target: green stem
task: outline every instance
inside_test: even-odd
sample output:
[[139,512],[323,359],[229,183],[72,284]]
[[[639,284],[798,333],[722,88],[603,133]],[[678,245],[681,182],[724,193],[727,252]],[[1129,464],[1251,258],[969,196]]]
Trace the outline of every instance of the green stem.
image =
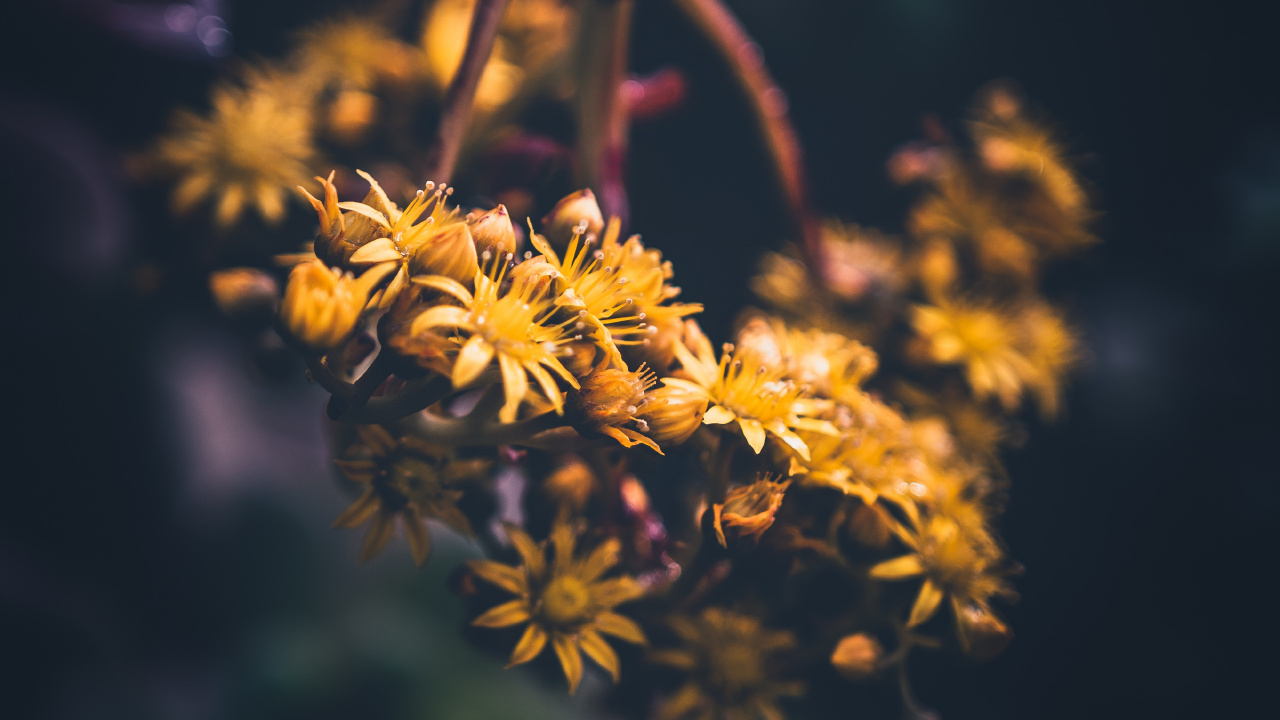
[[554,413],[548,413],[514,423],[492,422],[477,424],[466,418],[443,418],[427,412],[421,412],[404,419],[405,429],[430,443],[448,446],[493,446],[519,444],[543,432],[568,425],[564,418]]

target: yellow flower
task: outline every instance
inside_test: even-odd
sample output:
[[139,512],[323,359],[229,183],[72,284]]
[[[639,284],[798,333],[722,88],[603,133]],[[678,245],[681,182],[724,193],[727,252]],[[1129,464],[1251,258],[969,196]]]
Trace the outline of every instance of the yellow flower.
[[757,354],[735,352],[733,346],[727,345],[718,363],[709,342],[693,321],[686,321],[685,342],[675,348],[681,364],[681,372],[688,378],[665,378],[664,383],[706,397],[712,405],[703,417],[703,423],[713,425],[736,422],[751,448],[758,454],[764,447],[766,432],[775,436],[806,460],[809,456],[808,445],[794,430],[802,429],[821,434],[839,434],[830,422],[812,417],[819,412],[819,404],[805,396],[800,387],[785,376],[785,369],[766,365]]
[[[444,200],[453,190],[446,188],[436,188],[430,181],[401,211],[389,198],[373,177],[357,169],[358,174],[370,184],[370,191],[364,202],[337,202],[331,181],[318,178],[325,187],[325,202],[321,201],[302,190],[320,216],[321,232],[318,240],[327,256],[337,254],[335,261],[357,266],[390,262],[398,264],[398,271],[380,298],[379,307],[388,308],[408,285],[411,272],[441,274],[462,282],[470,282],[478,268],[477,254],[466,225],[456,219],[456,210],[446,210]],[[342,208],[349,212],[344,216],[337,213]]]
[[679,445],[688,440],[701,424],[708,407],[708,397],[700,390],[694,391],[669,383],[669,378],[663,380],[663,386],[652,390],[645,396],[650,400],[641,410],[641,416],[649,426],[648,436],[656,442],[663,445]]
[[830,659],[831,663],[842,676],[852,680],[861,680],[867,678],[877,670],[884,653],[881,644],[874,638],[863,632],[843,637],[834,650]]
[[658,252],[644,249],[638,237],[632,237],[625,243],[619,243],[620,223],[615,217],[607,225],[599,249],[591,250],[597,239],[586,233],[584,221],[574,230],[562,260],[543,236],[531,232],[532,243],[557,273],[556,306],[578,313],[586,331],[606,350],[613,365],[626,368],[617,346],[626,344],[641,345],[649,342],[649,335],[657,333],[657,327],[649,323],[679,317],[701,311],[701,305],[661,304],[680,292],[664,283],[671,276],[670,263],[662,263]]
[[305,29],[299,35],[299,44],[293,55],[304,81],[310,83],[318,91],[331,84],[362,91],[371,89],[380,81],[400,82],[411,78],[415,71],[416,49],[396,38],[387,28],[372,20],[352,16],[320,21]]
[[774,522],[776,514],[782,503],[784,494],[791,481],[771,481],[766,477],[762,477],[750,485],[736,487],[728,493],[723,503],[717,503],[712,506],[715,530],[720,544],[727,548],[725,528],[737,528],[737,537],[749,537],[758,542],[761,536]]
[[509,659],[508,668],[538,657],[549,641],[566,675],[570,694],[576,691],[583,669],[581,654],[585,653],[617,681],[620,676],[620,665],[616,653],[604,639],[602,633],[639,645],[646,642],[643,631],[634,621],[613,611],[617,605],[636,599],[644,593],[641,587],[632,577],[624,576],[601,580],[602,576],[619,562],[620,542],[614,538],[607,539],[584,559],[575,555],[576,532],[565,523],[558,523],[552,530],[550,541],[554,551],[553,558],[518,527],[507,525],[508,535],[523,561],[519,568],[487,560],[471,560],[468,565],[477,576],[519,597],[489,610],[472,621],[475,626],[497,628],[529,623]]
[[1036,398],[1044,418],[1052,418],[1057,414],[1061,395],[1062,377],[1078,357],[1077,342],[1072,331],[1061,316],[1045,303],[1033,303],[1022,309],[1019,319],[1026,355],[1033,371],[1025,381]]
[[336,268],[329,268],[318,259],[298,266],[291,272],[280,309],[280,317],[284,326],[293,338],[315,350],[324,351],[337,346],[354,331],[374,289],[394,268],[394,263],[385,263],[368,269],[358,279]]
[[471,535],[470,524],[455,504],[463,492],[454,488],[459,481],[473,477],[487,468],[489,463],[483,460],[453,461],[441,450],[410,436],[395,439],[381,426],[356,426],[361,441],[356,450],[357,459],[335,461],[347,478],[366,486],[363,494],[334,521],[334,528],[351,528],[370,523],[361,551],[360,562],[367,561],[381,552],[394,531],[395,522],[398,517],[405,530],[415,564],[421,566],[430,552],[430,537],[424,524],[427,518],[438,519],[464,535]]
[[1035,368],[1017,346],[1017,328],[1014,320],[988,306],[952,301],[936,306],[916,305],[910,321],[923,342],[928,361],[944,365],[961,365],[975,396],[980,400],[995,396],[1008,412],[1018,407],[1025,382],[1035,374]]
[[162,165],[181,177],[173,190],[172,201],[174,212],[182,215],[207,198],[217,196],[214,219],[222,228],[236,223],[247,203],[254,203],[264,221],[273,224],[284,218],[286,191],[307,176],[307,163],[313,154],[311,119],[306,97],[294,85],[291,77],[271,69],[251,72],[244,86],[221,84],[212,91],[212,111],[207,118],[185,110],[175,114],[170,133],[159,140],[153,154]]
[[639,416],[655,399],[646,392],[656,383],[656,376],[642,364],[635,372],[610,368],[599,369],[582,379],[579,391],[570,395],[575,427],[587,434],[602,433],[616,440],[625,447],[642,444],[661,454],[661,449],[654,441],[642,433],[649,431],[648,421]]
[[460,302],[462,306],[436,305],[418,315],[412,322],[411,333],[417,334],[438,329],[452,329],[467,335],[453,338],[459,345],[452,373],[454,388],[462,388],[472,383],[496,356],[504,384],[505,402],[498,415],[502,422],[514,422],[521,403],[530,392],[530,375],[556,411],[563,412],[563,395],[548,368],[577,390],[579,382],[558,360],[559,346],[572,339],[572,325],[544,325],[556,311],[536,283],[512,283],[506,293],[501,293],[512,253],[499,257],[493,257],[488,273],[477,271],[474,279],[475,293],[469,291],[455,280],[441,276],[414,277],[413,282],[438,291]]
[[776,703],[778,696],[797,696],[803,693],[803,684],[776,680],[771,662],[777,652],[795,647],[796,641],[791,632],[767,630],[756,618],[711,606],[697,618],[674,617],[668,623],[685,644],[685,648],[656,651],[650,654],[653,662],[674,667],[689,674],[689,680],[661,705],[657,716],[663,720],[719,720],[723,718],[781,720],[785,717]]
[[821,236],[821,255],[823,262],[817,266],[826,288],[843,300],[853,302],[864,300],[872,296],[892,296],[900,293],[906,285],[903,269],[901,242],[885,236],[875,229],[862,228],[855,224],[833,220],[825,222]]
[[881,562],[870,569],[870,577],[883,580],[898,580],[922,576],[924,580],[908,617],[907,626],[914,627],[923,623],[933,616],[944,599],[949,599],[963,640],[971,622],[991,613],[989,602],[994,596],[1012,596],[1012,591],[998,573],[1001,557],[993,539],[983,529],[967,528],[946,516],[938,515],[915,522],[909,528],[897,526],[898,537],[913,551],[909,554]]

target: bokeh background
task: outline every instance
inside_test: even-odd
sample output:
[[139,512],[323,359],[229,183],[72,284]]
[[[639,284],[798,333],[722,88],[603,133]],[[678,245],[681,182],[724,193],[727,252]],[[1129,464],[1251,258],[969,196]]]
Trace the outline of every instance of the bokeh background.
[[[210,47],[176,39],[155,21],[164,5],[98,0],[7,3],[4,64],[0,68],[0,155],[3,159],[6,316],[3,491],[0,512],[0,716],[17,719],[487,718],[589,718],[598,683],[570,702],[554,677],[501,671],[501,660],[471,649],[456,625],[462,607],[445,586],[448,566],[477,552],[460,539],[443,540],[425,571],[415,571],[403,547],[357,567],[358,534],[327,530],[346,499],[329,476],[321,417],[325,396],[288,363],[272,372],[218,318],[199,274],[189,226],[168,220],[163,188],[133,186],[124,161],[161,130],[173,106],[200,106],[227,53],[279,55],[293,29],[345,5],[331,0],[198,1],[226,21]],[[946,718],[1254,718],[1273,708],[1275,525],[1279,501],[1275,276],[1280,268],[1280,70],[1267,3],[965,0],[733,0],[788,98],[822,212],[897,231],[910,197],[887,182],[883,161],[932,113],[954,127],[976,89],[994,78],[1011,78],[1058,123],[1103,213],[1095,229],[1105,242],[1052,275],[1047,294],[1066,305],[1088,344],[1088,361],[1071,383],[1065,416],[1055,426],[1030,425],[1027,442],[1006,458],[1014,486],[1002,533],[1027,572],[1017,583],[1023,599],[1006,613],[1017,636],[1004,655],[984,665],[938,656],[913,664],[919,697]],[[674,261],[686,298],[706,303],[705,327],[724,337],[761,252],[778,247],[787,230],[763,156],[731,80],[691,30],[660,0],[639,0],[631,65],[641,71],[676,64],[689,78],[689,98],[676,112],[634,128],[628,180],[636,228]]]

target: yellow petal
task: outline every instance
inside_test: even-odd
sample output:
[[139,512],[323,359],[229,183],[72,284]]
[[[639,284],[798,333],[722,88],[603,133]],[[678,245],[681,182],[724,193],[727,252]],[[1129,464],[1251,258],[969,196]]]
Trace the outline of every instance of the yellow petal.
[[499,413],[499,420],[504,423],[510,423],[515,421],[520,405],[528,391],[528,378],[525,370],[516,359],[508,355],[500,353],[498,358],[504,385],[505,402]]
[[610,538],[598,545],[595,549],[581,565],[576,574],[579,579],[583,582],[589,583],[593,582],[609,569],[616,565],[619,559],[621,544],[617,538]]
[[513,594],[522,594],[528,589],[524,574],[517,568],[488,560],[476,559],[468,562],[468,567],[479,577]]
[[780,419],[771,423],[768,429],[777,437],[794,450],[806,461],[810,461],[810,452],[806,443],[795,433],[790,430]]
[[943,590],[930,579],[926,579],[923,584],[913,606],[906,627],[914,627],[928,620],[936,611],[944,595]]
[[660,448],[653,440],[638,432],[627,428],[617,428],[622,434],[631,441],[628,443],[623,443],[624,447],[631,447],[637,444],[640,444],[650,448],[660,455],[665,455]]
[[713,526],[716,532],[718,540],[722,547],[727,548],[727,542],[723,531],[722,522],[722,516],[723,504],[717,503],[712,506],[713,512]]
[[756,454],[760,454],[765,442],[765,432],[763,427],[759,421],[751,419],[738,418],[740,428],[749,445]]
[[353,291],[358,297],[367,298],[371,295],[374,288],[391,272],[397,268],[396,263],[388,262],[371,267],[358,277],[353,286]]
[[687,717],[694,709],[703,708],[703,715],[710,711],[705,706],[710,702],[696,681],[689,681],[663,703],[657,715],[663,720],[675,720]]
[[650,663],[668,666],[684,670],[692,670],[697,664],[697,659],[689,651],[677,649],[653,650],[646,656]]
[[605,608],[611,608],[617,605],[635,600],[644,594],[644,588],[633,578],[629,576],[622,576],[602,581],[591,585],[591,594],[596,603]]
[[888,580],[902,579],[917,576],[925,572],[918,555],[911,554],[882,562],[872,567],[869,572],[870,577]]
[[367,522],[370,517],[379,507],[379,501],[373,490],[369,489],[347,508],[333,523],[332,528],[354,528]]
[[479,627],[499,628],[505,627],[529,621],[530,615],[527,601],[522,598],[503,603],[490,609],[473,620],[472,624]]
[[530,624],[517,644],[506,666],[508,668],[530,661],[539,655],[545,646],[548,638],[547,631],[537,624]]
[[414,517],[402,517],[412,556],[416,566],[422,566],[430,553],[431,543],[424,522],[415,513]]
[[385,215],[371,207],[362,203],[356,202],[339,202],[338,207],[361,215],[367,217],[375,222],[385,229],[391,230],[391,226]]
[[398,262],[403,259],[400,252],[391,238],[379,238],[360,247],[349,258],[350,262],[357,264],[374,263],[390,261]]
[[382,296],[377,305],[378,309],[386,309],[390,307],[403,289],[408,283],[408,272],[406,266],[402,265],[382,294]]
[[533,376],[542,390],[543,394],[553,405],[558,413],[563,413],[563,395],[551,374],[537,362],[532,360],[524,363],[525,369]]
[[437,327],[462,327],[468,325],[467,312],[461,308],[450,306],[436,306],[430,308],[417,316],[410,327],[413,334],[418,334]]
[[429,287],[450,295],[456,298],[468,306],[473,303],[473,295],[459,282],[449,277],[438,275],[413,276],[412,282],[418,285]]
[[620,678],[620,664],[616,653],[602,637],[598,632],[587,628],[580,633],[579,642],[582,652],[584,653],[609,673],[616,684]]
[[394,530],[394,516],[382,512],[375,516],[363,543],[358,562],[365,562],[379,554],[388,542]]
[[569,635],[557,632],[552,639],[553,647],[565,673],[569,688],[569,695],[574,694],[582,678],[582,661],[577,645]]
[[545,558],[541,549],[523,529],[511,524],[503,525],[513,546],[520,555],[526,568],[531,576],[538,578],[542,576],[545,571]]
[[719,405],[714,405],[708,409],[703,418],[703,423],[712,425],[725,424],[733,421],[738,418],[731,410]]
[[611,612],[604,612],[599,614],[593,624],[595,629],[599,631],[629,642],[642,645],[646,644],[645,636],[639,625],[627,617]]
[[494,347],[481,336],[477,335],[470,338],[461,349],[454,364],[453,383],[454,388],[461,388],[475,380],[488,365],[494,354]]

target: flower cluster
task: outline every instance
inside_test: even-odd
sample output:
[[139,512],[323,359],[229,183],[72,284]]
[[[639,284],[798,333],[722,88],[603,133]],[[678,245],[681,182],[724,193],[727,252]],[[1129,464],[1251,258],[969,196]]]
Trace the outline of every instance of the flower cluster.
[[[752,285],[769,309],[744,311],[727,343],[715,346],[695,317],[703,306],[681,300],[671,261],[625,229],[626,204],[619,171],[627,121],[646,112],[641,81],[622,76],[631,2],[602,3],[588,11],[551,0],[440,0],[427,10],[420,48],[373,22],[353,17],[305,29],[292,56],[215,89],[211,117],[184,114],[153,156],[177,176],[176,211],[215,197],[214,225],[229,226],[253,203],[269,223],[284,219],[284,189],[316,211],[315,237],[299,248],[296,235],[261,252],[289,271],[283,289],[262,269],[224,268],[210,277],[215,301],[228,314],[275,317],[256,329],[295,350],[325,392],[340,451],[334,463],[354,499],[333,525],[367,528],[359,558],[366,561],[386,550],[400,527],[414,563],[427,562],[437,522],[487,550],[454,576],[477,638],[500,643],[509,668],[553,656],[573,694],[593,665],[632,694],[648,692],[661,719],[779,718],[817,684],[831,697],[896,666],[908,708],[907,656],[921,649],[951,649],[982,660],[999,652],[1013,635],[999,614],[1017,568],[994,530],[1008,485],[998,455],[1029,400],[1051,419],[1078,351],[1075,332],[1038,288],[1045,265],[1092,243],[1087,198],[1063,151],[1006,86],[980,96],[962,149],[940,132],[893,155],[890,176],[920,189],[901,238],[842,221],[802,222],[803,250],[768,254]],[[577,150],[525,138],[515,109],[537,92],[577,103]],[[499,522],[491,470],[498,462],[523,479],[519,524]],[[436,145],[416,154],[405,119],[442,102]],[[553,185],[538,168],[566,154],[580,182]],[[494,152],[452,187],[452,160],[478,147]],[[334,170],[307,182],[306,167]]]

